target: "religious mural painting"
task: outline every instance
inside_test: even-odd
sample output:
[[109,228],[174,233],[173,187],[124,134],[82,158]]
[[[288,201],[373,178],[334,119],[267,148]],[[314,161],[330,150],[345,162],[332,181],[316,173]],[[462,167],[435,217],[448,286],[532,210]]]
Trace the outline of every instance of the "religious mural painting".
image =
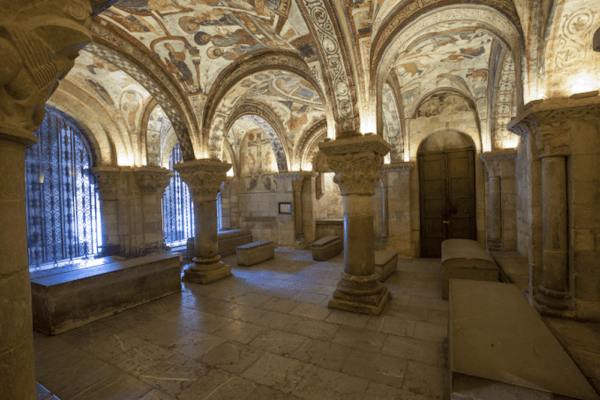
[[267,49],[281,49],[296,50],[290,42],[308,34],[309,32],[301,15],[291,0],[260,0],[256,1],[238,0],[184,0],[177,2],[145,0],[127,0],[121,2],[100,17],[122,29],[149,49],[155,59],[174,76],[186,94],[206,93],[210,90],[219,72],[235,61],[243,58],[255,52]]
[[401,122],[395,97],[390,86],[386,84],[383,89],[382,105],[383,113],[383,135],[385,140],[391,145],[391,149],[389,155],[386,155],[386,162],[399,162],[403,161],[403,143]]

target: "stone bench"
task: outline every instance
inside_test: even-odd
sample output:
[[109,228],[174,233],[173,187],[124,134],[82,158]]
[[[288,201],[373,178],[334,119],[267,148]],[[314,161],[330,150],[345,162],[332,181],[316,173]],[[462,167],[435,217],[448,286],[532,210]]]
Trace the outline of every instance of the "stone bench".
[[499,282],[499,270],[494,260],[490,257],[479,243],[473,240],[465,239],[449,239],[442,242],[442,295],[443,299],[448,299],[449,291],[449,279],[455,278],[462,279]]
[[312,256],[313,260],[318,261],[324,261],[329,259],[341,253],[343,249],[343,240],[338,236],[326,236],[317,240],[311,244],[311,248]]
[[448,399],[481,399],[492,400],[525,399],[531,400],[572,399],[599,400],[598,396],[576,365],[516,285],[505,283],[450,279],[449,320],[449,394]]
[[379,281],[383,282],[393,274],[397,270],[398,254],[397,252],[389,251],[375,251],[375,270],[379,275]]
[[182,261],[181,256],[170,253],[161,253],[92,267],[62,272],[57,268],[56,274],[36,278],[31,280],[33,320],[34,329],[50,335],[58,334],[88,323],[182,290],[180,276]]
[[274,258],[274,245],[272,241],[258,241],[236,247],[237,259],[237,264],[241,266],[250,266],[265,261],[269,260]]
[[[244,229],[234,229],[232,230],[222,231],[218,233],[218,250],[221,257],[231,256],[236,254],[236,247],[247,244],[252,242],[252,235],[250,230]],[[188,239],[186,246],[186,253],[183,257],[190,262],[194,258],[195,248],[194,237]]]

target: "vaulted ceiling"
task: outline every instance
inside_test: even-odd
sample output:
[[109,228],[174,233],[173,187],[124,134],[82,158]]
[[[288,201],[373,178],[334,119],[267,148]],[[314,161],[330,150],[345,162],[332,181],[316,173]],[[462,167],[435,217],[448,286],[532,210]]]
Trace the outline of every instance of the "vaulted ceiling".
[[[517,0],[121,0],[95,18],[92,28],[95,43],[80,55],[75,66],[56,95],[54,100],[85,95],[88,110],[104,110],[111,122],[91,122],[93,134],[105,137],[118,154],[100,158],[114,163],[132,165],[161,162],[145,134],[150,114],[159,105],[180,144],[184,158],[221,157],[224,139],[234,148],[230,131],[252,114],[261,118],[277,138],[288,169],[293,167],[294,149],[316,122],[325,119],[329,138],[372,132],[382,134],[394,144],[392,162],[403,160],[410,133],[409,120],[416,115],[418,107],[439,90],[459,94],[476,111],[484,150],[514,144],[504,126],[525,102],[549,96],[563,96],[599,88],[599,54],[591,52],[585,42],[600,22],[600,3],[587,0],[545,0],[538,2]],[[561,71],[571,70],[568,84],[561,77]],[[166,147],[167,135],[152,137]]]

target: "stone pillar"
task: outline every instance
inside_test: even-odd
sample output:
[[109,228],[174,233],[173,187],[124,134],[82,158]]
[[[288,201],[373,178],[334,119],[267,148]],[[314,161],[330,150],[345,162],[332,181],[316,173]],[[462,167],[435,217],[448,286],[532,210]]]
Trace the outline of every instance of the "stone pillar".
[[101,255],[106,256],[119,255],[124,252],[124,248],[121,217],[119,212],[122,207],[119,201],[120,184],[121,180],[121,168],[117,167],[95,167],[92,171],[96,176],[96,185],[99,193],[102,228],[102,244]]
[[92,170],[97,177],[97,186],[99,193],[102,218],[102,233],[103,237],[102,256],[109,256],[135,257],[163,250],[164,240],[162,229],[162,215],[161,202],[164,191],[168,185],[173,172],[167,169],[158,167],[97,167]]
[[[502,150],[493,152],[481,153],[480,158],[484,164],[488,173],[489,185],[489,226],[487,242],[487,249],[493,251],[500,251],[505,249],[503,228],[505,219],[510,217],[510,214],[504,215],[504,194],[502,189],[508,174],[514,175],[514,161],[516,154],[516,150]],[[506,195],[512,195],[509,191]]]
[[302,189],[304,181],[305,176],[300,174],[299,178],[292,181],[293,199],[293,205],[294,223],[295,233],[294,237],[297,248],[304,248],[306,244],[303,226],[302,201]]
[[341,275],[341,279],[328,306],[332,308],[367,314],[380,315],[391,297],[390,293],[384,285],[377,280],[378,276],[375,272],[374,251],[373,209],[372,202],[376,184],[380,177],[379,169],[383,166],[383,156],[389,152],[391,146],[377,134],[344,138],[320,143],[319,147],[326,156],[328,165],[335,173],[334,181],[339,185],[343,198],[344,220],[344,271]]
[[25,192],[25,149],[38,141],[32,133],[42,122],[45,115],[44,103],[57,87],[59,79],[65,76],[72,67],[79,50],[91,41],[90,30],[92,9],[88,0],[71,0],[66,7],[64,2],[56,0],[40,1],[4,1],[1,6],[0,19],[0,225],[0,336],[0,399],[35,400],[36,394],[32,328],[30,280],[28,264],[26,232],[27,228]]
[[543,229],[543,283],[537,287],[539,291],[535,298],[537,308],[544,314],[552,315],[554,310],[564,310],[570,307],[568,264],[567,192],[566,165],[566,158],[570,152],[570,125],[567,121],[558,125],[542,125],[535,134],[536,144],[542,164],[542,207]]
[[378,241],[378,245],[380,250],[385,250],[387,247],[389,239],[389,207],[388,194],[389,180],[387,175],[384,171],[381,178],[382,186],[381,185],[382,191],[382,233]]
[[184,270],[183,281],[204,284],[210,283],[232,275],[231,268],[223,263],[218,252],[218,232],[216,200],[221,184],[226,178],[226,172],[231,168],[231,164],[216,160],[202,159],[175,164],[174,167],[182,179],[188,186],[194,203],[195,219],[195,241],[196,257],[193,259],[194,263]]
[[174,172],[168,169],[154,166],[147,166],[133,169],[133,174],[138,188],[140,192],[143,216],[142,221],[138,221],[136,224],[142,228],[143,246],[145,252],[156,251],[164,250],[164,238],[162,226],[162,200],[166,187],[170,184],[170,179],[174,176]]

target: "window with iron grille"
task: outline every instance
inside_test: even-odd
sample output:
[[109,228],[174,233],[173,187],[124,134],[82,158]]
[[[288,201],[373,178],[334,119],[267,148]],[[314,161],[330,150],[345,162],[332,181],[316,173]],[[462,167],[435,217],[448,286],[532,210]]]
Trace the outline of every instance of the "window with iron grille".
[[[179,143],[177,143],[171,153],[169,160],[169,167],[176,174],[172,177],[163,197],[163,225],[164,241],[167,246],[177,246],[185,243],[188,238],[194,237],[195,233],[194,218],[194,206],[187,185],[180,178],[178,173],[173,166],[179,162],[183,161],[180,149]],[[221,207],[221,194],[218,192],[217,201],[217,217],[218,229],[220,232],[222,228]]]
[[46,116],[38,131],[33,133],[38,137],[38,143],[27,149],[25,158],[28,241],[28,252],[30,268],[35,268],[82,261],[98,254],[101,242],[99,202],[96,186],[96,179],[91,170],[94,164],[94,155],[89,142],[76,122],[56,109],[46,106]]

